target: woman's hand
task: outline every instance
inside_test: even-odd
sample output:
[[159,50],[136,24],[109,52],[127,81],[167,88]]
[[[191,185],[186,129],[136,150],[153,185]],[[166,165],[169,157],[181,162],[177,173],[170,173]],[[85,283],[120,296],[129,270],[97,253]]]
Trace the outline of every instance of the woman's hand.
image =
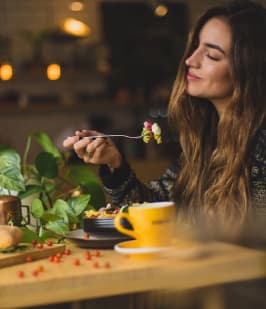
[[111,170],[115,168],[118,168],[121,164],[122,157],[119,151],[113,142],[110,138],[98,138],[94,139],[86,138],[88,136],[100,135],[103,134],[96,131],[88,130],[83,130],[81,131],[76,131],[74,136],[66,138],[63,142],[63,146],[69,149],[73,149],[79,158],[83,160],[85,163],[100,164],[107,164]]

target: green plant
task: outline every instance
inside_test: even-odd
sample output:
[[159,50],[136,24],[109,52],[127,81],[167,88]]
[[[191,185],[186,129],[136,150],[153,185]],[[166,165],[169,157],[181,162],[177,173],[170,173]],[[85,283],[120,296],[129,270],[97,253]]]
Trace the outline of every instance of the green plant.
[[7,148],[1,147],[0,150],[0,192],[7,190],[9,194],[11,194],[11,190],[17,191],[21,191],[25,190],[25,187],[23,175],[21,173],[21,160],[19,155],[15,150]]
[[[18,197],[22,200],[31,198],[31,214],[35,220],[34,224],[24,227],[25,237],[28,240],[38,237],[44,239],[53,236],[64,236],[71,228],[80,227],[82,224],[82,217],[84,210],[95,209],[105,206],[105,197],[97,176],[89,167],[82,164],[69,164],[67,154],[63,154],[56,148],[47,134],[43,132],[34,132],[28,136],[25,151],[22,160],[16,150],[4,148],[0,149],[0,187],[11,192],[12,190],[17,192]],[[31,146],[33,139],[42,147],[42,151],[37,154],[33,163],[28,163],[28,156]]]

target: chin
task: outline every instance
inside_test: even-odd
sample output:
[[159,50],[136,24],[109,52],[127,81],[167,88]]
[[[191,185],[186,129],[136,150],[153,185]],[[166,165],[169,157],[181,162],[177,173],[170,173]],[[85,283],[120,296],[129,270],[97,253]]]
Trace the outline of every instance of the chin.
[[186,93],[191,96],[193,97],[197,97],[202,98],[205,96],[201,96],[203,95],[199,92],[194,90],[194,91],[190,89],[186,89]]

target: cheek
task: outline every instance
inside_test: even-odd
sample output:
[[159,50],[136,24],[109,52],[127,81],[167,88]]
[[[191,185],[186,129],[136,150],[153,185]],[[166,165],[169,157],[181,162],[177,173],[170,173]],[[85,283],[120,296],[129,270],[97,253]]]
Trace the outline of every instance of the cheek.
[[233,83],[232,76],[231,72],[226,68],[218,68],[220,69],[215,69],[210,71],[210,83],[221,89],[221,91],[232,91],[233,87]]

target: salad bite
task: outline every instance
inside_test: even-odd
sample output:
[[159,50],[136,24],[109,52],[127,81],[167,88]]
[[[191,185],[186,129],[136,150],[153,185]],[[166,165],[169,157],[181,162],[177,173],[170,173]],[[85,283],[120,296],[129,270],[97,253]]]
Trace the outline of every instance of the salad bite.
[[157,144],[161,144],[162,143],[161,130],[160,126],[156,123],[152,123],[148,121],[145,121],[144,124],[141,135],[143,137],[143,141],[146,143],[147,143],[152,139],[154,138],[156,140]]

